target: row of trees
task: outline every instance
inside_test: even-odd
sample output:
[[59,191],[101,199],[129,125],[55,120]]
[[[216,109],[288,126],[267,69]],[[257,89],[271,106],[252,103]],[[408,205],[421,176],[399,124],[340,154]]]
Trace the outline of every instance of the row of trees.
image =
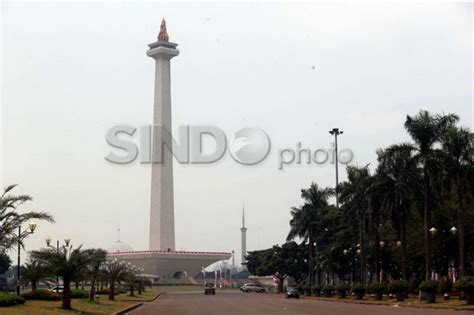
[[[28,261],[20,269],[22,275],[21,281],[31,284],[32,290],[36,290],[38,283],[42,281],[54,282],[56,277],[61,278],[63,283],[62,308],[71,310],[71,282],[76,282],[76,289],[79,283],[88,283],[90,287],[89,292],[89,299],[94,300],[98,280],[109,288],[109,300],[114,300],[116,284],[120,283],[126,285],[133,297],[135,288],[140,295],[147,280],[141,276],[144,270],[123,261],[107,261],[106,257],[107,253],[102,249],[84,249],[80,246],[75,248],[67,242],[62,246],[57,248],[53,246],[30,252]],[[7,252],[19,246],[23,247],[24,238],[32,233],[18,233],[18,227],[32,220],[39,220],[54,222],[52,216],[44,212],[31,212],[19,213],[17,208],[26,202],[33,199],[27,195],[14,195],[10,192],[17,186],[13,185],[7,187],[0,196],[0,274],[9,269],[11,262]]]
[[[329,203],[335,193],[333,189],[320,187],[315,183],[300,192],[304,205],[291,209],[290,231],[286,241],[302,240],[300,247],[307,251],[304,260],[297,259],[300,271],[305,270],[305,276],[295,278],[314,283],[345,281],[359,281],[363,283],[393,279],[430,279],[435,275],[453,278],[454,274],[460,277],[473,272],[474,252],[474,187],[474,166],[472,136],[470,130],[457,125],[458,117],[454,115],[433,114],[421,110],[416,116],[407,116],[404,126],[413,141],[393,145],[377,151],[378,164],[373,174],[368,166],[347,166],[347,180],[338,186],[340,209]],[[276,249],[248,253],[248,269],[255,274],[273,274],[282,272],[269,262],[260,259]],[[284,276],[294,276],[290,270],[283,270]]]
[[55,276],[59,276],[63,281],[63,300],[62,308],[67,309],[71,309],[71,283],[75,281],[77,289],[79,283],[85,284],[89,284],[89,300],[94,301],[97,290],[97,282],[101,281],[101,288],[104,284],[108,289],[108,299],[113,301],[115,298],[117,284],[122,284],[127,287],[131,296],[135,296],[134,291],[136,288],[141,295],[147,280],[141,276],[143,270],[137,267],[123,261],[114,260],[106,261],[106,251],[102,249],[82,249],[81,246],[74,248],[70,245],[64,245],[58,249],[48,248],[30,252],[29,262],[23,268],[24,270],[22,279],[31,283],[32,290],[35,290],[39,281],[51,279]]

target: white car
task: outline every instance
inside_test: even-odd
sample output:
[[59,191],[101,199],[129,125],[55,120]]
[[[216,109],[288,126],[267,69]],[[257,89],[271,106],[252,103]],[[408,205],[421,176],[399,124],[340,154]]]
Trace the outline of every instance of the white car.
[[265,288],[258,284],[250,283],[246,283],[239,289],[243,292],[247,293],[254,292],[261,293],[265,292]]
[[62,286],[56,286],[52,288],[48,291],[54,292],[61,293],[64,291],[64,287]]

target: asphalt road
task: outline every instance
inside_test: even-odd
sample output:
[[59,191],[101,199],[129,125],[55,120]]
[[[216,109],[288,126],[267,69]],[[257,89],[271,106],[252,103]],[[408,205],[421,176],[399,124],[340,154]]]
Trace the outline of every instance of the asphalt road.
[[205,295],[201,292],[173,293],[163,294],[155,301],[145,304],[131,313],[135,315],[159,314],[182,315],[194,314],[211,315],[241,315],[245,314],[262,315],[266,314],[277,315],[283,314],[288,315],[311,314],[336,315],[340,314],[361,315],[387,315],[408,314],[419,315],[423,314],[430,315],[473,315],[472,310],[467,312],[446,310],[420,309],[389,306],[362,305],[336,302],[319,301],[308,299],[294,300],[296,299],[287,300],[281,295],[252,293],[248,294],[237,292],[219,292],[215,295]]

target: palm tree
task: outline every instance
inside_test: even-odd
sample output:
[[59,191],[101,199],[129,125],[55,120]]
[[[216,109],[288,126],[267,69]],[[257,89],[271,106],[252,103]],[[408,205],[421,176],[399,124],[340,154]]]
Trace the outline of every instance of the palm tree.
[[466,213],[469,202],[473,199],[474,184],[473,180],[474,176],[474,169],[473,148],[471,142],[471,134],[469,129],[455,127],[451,125],[442,136],[442,146],[444,153],[445,167],[451,194],[447,196],[454,196],[454,199],[457,204],[458,239],[459,249],[459,276],[462,277],[465,272],[465,227]]
[[32,288],[32,290],[36,290],[38,282],[43,279],[49,276],[48,271],[44,265],[40,262],[37,260],[33,260],[29,259],[31,260],[23,265],[25,266],[21,266],[21,272],[22,276],[21,280],[25,282],[26,283],[30,283]]
[[17,185],[10,185],[4,189],[3,193],[0,196],[0,251],[6,251],[10,249],[15,245],[23,241],[18,239],[17,232],[18,227],[27,222],[33,219],[40,220],[44,220],[50,222],[54,222],[52,216],[44,212],[28,212],[20,214],[16,211],[19,206],[28,201],[32,201],[32,197],[28,195],[10,195],[10,193]]
[[125,279],[129,288],[130,294],[130,296],[135,296],[134,291],[135,286],[137,281],[138,281],[140,272],[138,268],[135,266],[130,266],[130,262],[129,264],[125,275]]
[[71,280],[78,274],[82,273],[90,261],[90,257],[80,246],[74,249],[70,246],[62,246],[58,250],[51,248],[43,249],[31,252],[31,258],[38,261],[45,266],[47,270],[56,275],[62,277],[64,289],[62,303],[62,309],[71,310]]
[[110,285],[109,290],[109,295],[108,299],[113,301],[115,297],[115,287],[116,283],[125,280],[127,273],[127,269],[126,265],[123,261],[119,261],[115,258],[114,260],[106,262],[102,271],[106,277]]
[[290,231],[287,237],[287,241],[293,240],[297,237],[303,239],[303,243],[308,242],[309,246],[308,269],[309,282],[312,284],[314,276],[314,243],[317,225],[321,211],[325,210],[329,205],[328,201],[329,197],[333,195],[333,190],[329,188],[321,189],[316,183],[312,183],[308,189],[301,189],[301,196],[305,203],[301,208],[293,207],[291,213],[292,218],[290,222]]
[[347,166],[347,174],[348,180],[340,184],[340,200],[342,203],[342,208],[345,214],[345,218],[357,225],[359,234],[360,272],[361,282],[366,284],[367,268],[367,240],[366,236],[367,230],[367,223],[370,213],[369,194],[369,190],[373,182],[373,178],[369,173],[368,165],[364,167]]
[[422,110],[415,117],[407,116],[404,126],[406,130],[411,137],[415,144],[422,167],[423,183],[424,207],[423,211],[424,215],[425,266],[425,276],[426,280],[431,280],[432,264],[432,239],[429,231],[432,224],[432,195],[433,183],[436,179],[434,169],[436,169],[437,155],[434,146],[440,141],[443,134],[448,127],[453,124],[459,119],[457,115],[453,114],[443,115],[433,115],[426,111]]
[[101,249],[88,249],[85,254],[89,256],[89,266],[88,266],[90,277],[91,275],[91,286],[89,294],[89,299],[90,301],[94,301],[95,295],[95,287],[100,268],[103,264],[105,262],[107,253],[105,250]]
[[378,193],[383,208],[391,219],[392,225],[398,232],[401,239],[401,256],[402,276],[404,280],[408,280],[407,267],[407,227],[412,207],[416,199],[416,196],[421,193],[418,191],[420,174],[416,157],[414,155],[414,148],[409,144],[402,144],[398,145],[394,145],[384,150],[377,151],[379,164],[377,170],[374,188]]

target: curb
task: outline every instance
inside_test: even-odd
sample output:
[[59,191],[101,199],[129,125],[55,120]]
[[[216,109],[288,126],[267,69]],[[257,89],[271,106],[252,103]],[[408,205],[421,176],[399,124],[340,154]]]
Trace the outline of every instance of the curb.
[[140,307],[145,303],[151,302],[156,300],[160,295],[164,293],[165,292],[158,292],[153,298],[136,304],[130,306],[119,311],[113,314],[118,315],[120,315],[127,314],[127,313]]
[[382,306],[397,307],[411,308],[422,309],[443,310],[466,311],[474,311],[474,308],[461,306],[459,307],[445,307],[433,305],[420,305],[400,304],[396,304],[398,303],[393,304],[389,302],[383,302],[373,303],[370,301],[358,301],[347,299],[336,299],[338,298],[331,299],[327,298],[309,297],[304,297],[304,299],[309,299],[319,301],[350,304],[354,304]]
[[150,302],[154,301],[161,296],[161,295],[167,293],[165,292],[159,292],[151,299],[144,302]]
[[119,311],[114,314],[116,315],[120,315],[125,314],[143,305],[143,302],[139,302],[141,303],[135,304]]

